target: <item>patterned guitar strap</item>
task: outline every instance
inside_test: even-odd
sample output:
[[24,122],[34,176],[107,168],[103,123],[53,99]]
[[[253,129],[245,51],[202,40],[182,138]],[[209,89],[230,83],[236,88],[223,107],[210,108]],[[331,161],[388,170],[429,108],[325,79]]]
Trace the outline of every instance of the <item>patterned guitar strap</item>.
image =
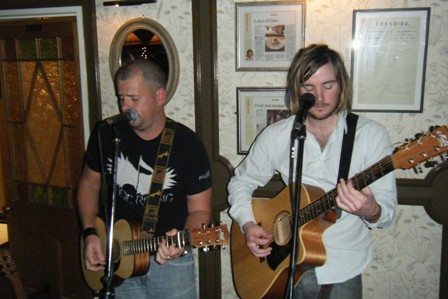
[[149,192],[142,224],[142,231],[152,235],[154,234],[159,212],[160,200],[162,196],[165,177],[174,138],[177,123],[174,120],[167,118],[165,126],[163,130],[161,138],[154,168]]
[[[352,152],[353,148],[357,122],[359,116],[353,113],[349,113],[346,118],[347,120],[347,132],[344,136],[342,145],[340,162],[338,178],[337,184],[340,178],[347,179],[348,177],[351,161]],[[333,284],[329,284],[325,285],[322,285],[319,294],[318,299],[327,299],[330,297],[333,286]],[[341,209],[336,206],[334,208],[338,219],[341,215]]]

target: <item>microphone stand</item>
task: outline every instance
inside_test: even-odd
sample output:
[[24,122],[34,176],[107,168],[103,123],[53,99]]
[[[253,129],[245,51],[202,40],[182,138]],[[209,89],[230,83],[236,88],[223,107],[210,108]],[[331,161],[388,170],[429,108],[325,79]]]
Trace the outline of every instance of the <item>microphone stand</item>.
[[[304,142],[306,138],[306,125],[296,122],[294,125],[291,135],[291,143],[290,172],[290,192],[291,204],[293,215],[293,223],[291,224],[292,234],[289,275],[286,292],[285,293],[285,298],[293,298],[294,280],[296,265],[299,253],[298,242],[298,234],[299,216],[301,192],[301,187],[303,162]],[[296,163],[295,174],[296,181],[291,180],[293,176],[294,159]],[[298,150],[295,152],[295,141],[298,140]]]
[[115,214],[116,199],[117,187],[117,168],[119,148],[120,138],[118,132],[114,124],[115,139],[113,140],[114,144],[114,161],[112,167],[112,192],[111,197],[110,210],[108,214],[106,209],[106,215],[109,215],[109,219],[106,223],[107,239],[106,264],[105,269],[105,275],[106,276],[102,277],[103,289],[100,291],[99,298],[104,299],[110,298],[114,298],[115,294],[114,292],[114,288],[112,284],[113,276],[113,263],[112,259],[113,245]]

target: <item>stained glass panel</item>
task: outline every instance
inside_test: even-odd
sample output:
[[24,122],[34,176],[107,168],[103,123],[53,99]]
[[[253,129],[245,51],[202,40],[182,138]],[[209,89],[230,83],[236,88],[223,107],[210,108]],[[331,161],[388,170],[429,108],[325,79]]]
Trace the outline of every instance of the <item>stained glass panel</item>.
[[24,135],[23,130],[24,126],[20,124],[15,124],[17,125],[11,126],[12,136],[10,136],[13,144],[12,163],[13,164],[12,171],[13,173],[11,174],[15,180],[20,181],[27,181],[27,170],[26,165],[27,157],[25,152]]
[[16,41],[13,39],[9,39],[5,40],[5,57],[2,58],[8,60],[10,61],[12,61],[16,60],[16,51]]
[[[71,174],[68,176],[73,180],[69,186],[72,187],[77,185],[77,181],[74,179],[80,177],[83,161],[83,151],[70,151],[69,159],[70,167],[69,167]],[[83,148],[82,137],[80,133],[79,128],[73,127],[74,128],[67,127],[65,131],[65,137],[67,140],[66,146],[70,149],[77,148]]]
[[17,66],[17,62],[5,62],[7,70],[6,78],[6,82],[10,98],[14,100],[8,102],[9,104],[10,113],[8,113],[8,117],[12,121],[19,122],[23,120],[23,110],[24,110],[22,98],[20,92],[20,82],[17,78],[18,73]]
[[46,187],[44,186],[42,186],[31,184],[31,200],[32,202],[41,203],[47,203],[47,198],[48,198],[47,194],[48,192]]
[[53,158],[55,159],[54,169],[51,175],[50,182],[48,182],[52,185],[57,186],[66,186],[67,184],[67,175],[69,175],[68,166],[65,159],[66,158],[64,154],[65,152],[64,146],[60,144],[57,149],[57,152],[55,153]]
[[62,58],[64,60],[69,60],[74,61],[75,59],[75,51],[74,47],[73,38],[71,37],[63,37],[61,38]]
[[36,60],[37,58],[36,48],[35,43],[35,39],[20,39],[22,40],[18,40],[19,48],[18,55],[18,59],[21,60]]
[[17,182],[17,196],[20,200],[27,201],[29,200],[30,196],[28,188],[28,184],[25,182]]
[[[51,100],[55,101],[57,102],[53,102],[54,109],[56,110],[56,115],[58,119],[61,114],[61,92],[60,88],[61,80],[60,82],[61,77],[59,63],[60,62],[54,61],[50,62],[44,61],[46,62],[41,62],[42,68],[43,66],[42,72],[42,76],[49,81],[45,81]],[[60,123],[63,121],[59,119]]]
[[51,201],[54,206],[68,207],[67,192],[68,191],[64,188],[60,188],[52,187],[51,190]]
[[58,51],[58,45],[57,40],[56,38],[53,38],[49,39],[40,39],[40,58],[46,60],[56,60],[59,58]]
[[78,126],[80,123],[80,111],[81,101],[79,101],[77,89],[79,85],[76,79],[76,70],[74,61],[63,61],[62,64],[64,78],[63,79],[63,95],[65,99],[65,112],[64,114],[66,118],[65,123],[69,125],[73,125]]
[[[20,81],[15,78],[11,77],[20,84],[22,89],[21,93],[22,99],[26,102],[30,96],[31,90],[31,85],[33,82],[34,77],[34,73],[36,69],[36,62],[34,61],[31,61],[27,62],[18,62],[20,69],[19,68],[20,76],[19,75]],[[24,116],[25,115],[22,115],[22,120]],[[11,98],[12,101],[15,98]]]
[[[34,155],[39,162],[35,166],[40,165],[43,169],[44,174],[47,179],[51,170],[52,162],[55,157],[57,143],[61,133],[61,124],[54,105],[54,94],[51,88],[44,79],[44,75],[41,68],[37,73],[37,77],[35,79],[35,86],[32,87],[33,94],[30,98],[29,109],[26,120],[26,124],[30,132],[30,142],[34,145],[33,150],[37,152]],[[42,182],[42,178],[37,178],[37,169],[30,168],[30,176],[32,182]]]
[[43,184],[45,183],[45,176],[43,167],[42,162],[36,150],[36,146],[33,141],[32,135],[28,132],[25,139],[27,158],[27,175],[28,173],[27,180],[29,182]]
[[0,40],[2,52],[1,56],[4,69],[6,91],[8,95],[6,107],[8,117],[8,141],[11,145],[11,176],[16,187],[17,197],[21,200],[66,207],[73,207],[74,188],[80,175],[84,148],[82,132],[82,110],[80,96],[78,60],[76,58],[76,42],[71,35],[76,28],[71,27],[65,32],[49,31],[35,38],[28,38],[29,34],[22,35],[16,34],[8,39]]

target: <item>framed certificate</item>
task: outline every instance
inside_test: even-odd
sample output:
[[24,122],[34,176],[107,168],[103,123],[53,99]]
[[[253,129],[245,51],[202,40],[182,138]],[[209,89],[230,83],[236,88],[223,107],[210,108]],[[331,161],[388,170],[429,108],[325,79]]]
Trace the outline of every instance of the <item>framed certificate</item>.
[[358,111],[389,112],[422,112],[423,106],[425,74],[429,26],[430,8],[411,8],[405,9],[355,10],[353,14],[353,40],[351,74],[353,85],[353,110]]

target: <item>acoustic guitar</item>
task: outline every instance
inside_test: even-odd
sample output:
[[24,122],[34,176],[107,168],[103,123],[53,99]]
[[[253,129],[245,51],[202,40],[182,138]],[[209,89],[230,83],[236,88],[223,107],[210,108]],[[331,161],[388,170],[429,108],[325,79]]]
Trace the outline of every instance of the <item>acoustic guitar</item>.
[[16,299],[26,299],[27,297],[21,280],[19,276],[19,273],[8,249],[0,249],[0,277],[6,277],[10,282],[13,288]]
[[[282,298],[288,282],[292,234],[292,220],[289,187],[287,186],[277,195],[273,198],[259,198],[252,200],[252,206],[257,222],[267,231],[272,233],[274,241],[270,245],[273,249],[270,255],[264,258],[256,258],[247,247],[245,238],[236,222],[232,222],[230,239],[232,272],[236,289],[240,297],[244,299],[263,298]],[[299,214],[298,234],[299,240],[298,245],[299,253],[294,280],[296,286],[306,268],[324,265],[326,258],[326,254],[322,239],[323,232],[337,220],[333,209],[336,205],[337,188],[326,193],[319,187],[302,184]],[[365,170],[355,175],[351,179],[356,189],[360,190],[374,182],[395,169],[408,169],[416,167],[418,164],[440,155],[448,151],[448,133],[447,126],[433,128],[429,133],[417,135],[416,140],[407,142],[396,148],[392,155],[387,156]]]
[[[188,247],[199,248],[205,251],[216,249],[221,247],[227,245],[229,234],[226,225],[212,226],[214,227],[180,231],[174,237],[166,237],[140,238],[141,224],[137,221],[134,222],[121,219],[114,224],[114,235],[112,251],[112,257],[114,273],[112,283],[119,283],[125,279],[136,276],[144,275],[148,271],[150,262],[150,253],[155,253],[160,243],[165,240],[168,246],[173,244],[179,247]],[[81,258],[83,275],[89,287],[95,291],[99,291],[103,289],[103,284],[102,279],[105,275],[105,271],[90,271],[85,268],[84,241],[81,237]],[[103,253],[106,257],[107,239],[106,226],[104,222],[101,218],[97,217],[95,227],[101,240]]]

